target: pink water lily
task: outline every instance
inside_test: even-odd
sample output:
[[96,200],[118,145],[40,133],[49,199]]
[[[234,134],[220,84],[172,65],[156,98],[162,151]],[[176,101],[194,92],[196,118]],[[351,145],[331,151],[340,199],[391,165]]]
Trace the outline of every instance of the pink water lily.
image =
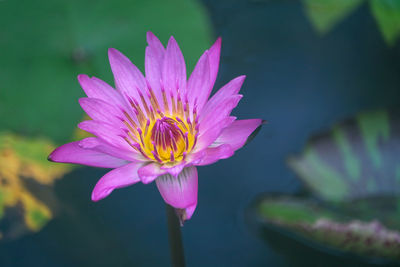
[[243,96],[238,93],[246,76],[239,76],[224,86],[209,99],[217,74],[219,65],[221,42],[220,38],[201,56],[188,80],[187,79],[185,62],[179,46],[172,36],[169,40],[166,49],[154,34],[148,31],[145,58],[145,77],[131,61],[116,49],[110,48],[108,52],[111,68],[114,76],[116,90],[102,80],[84,75],[78,75],[79,82],[88,97],[79,100],[81,106],[92,120],[81,122],[77,127],[96,136],[63,145],[54,150],[49,157],[50,161],[80,164],[97,167],[114,168],[98,181],[92,193],[92,200],[97,201],[107,197],[114,189],[128,186],[140,182],[147,184],[155,180],[158,189],[165,202],[177,209],[182,221],[190,219],[197,205],[198,177],[196,166],[207,165],[232,156],[236,150],[242,147],[251,133],[263,122],[259,119],[239,120],[229,114]]

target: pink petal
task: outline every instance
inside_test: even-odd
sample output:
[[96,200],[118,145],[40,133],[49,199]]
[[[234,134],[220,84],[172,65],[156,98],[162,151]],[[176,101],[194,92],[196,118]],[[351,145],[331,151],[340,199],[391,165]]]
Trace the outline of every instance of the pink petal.
[[157,60],[153,54],[152,48],[148,47],[146,48],[145,57],[145,63],[146,79],[148,80],[149,84],[153,91],[157,100],[163,111],[164,111],[164,105],[162,93],[161,88],[161,70],[160,66],[162,63],[162,61],[157,61]]
[[162,165],[161,168],[163,170],[164,170],[171,175],[175,177],[176,177],[180,174],[183,169],[184,168],[188,166],[188,163],[185,161],[183,161],[178,164],[174,166],[171,167],[166,165]]
[[142,182],[142,183],[146,184],[150,183],[156,179],[158,177],[166,173],[167,173],[167,171],[162,169],[160,164],[153,162],[152,162],[140,168],[138,171],[139,176]]
[[162,78],[165,88],[169,92],[175,92],[175,97],[178,89],[181,93],[181,97],[185,96],[186,92],[186,67],[183,55],[175,39],[171,36],[168,43],[163,64],[162,74]]
[[163,100],[161,90],[160,82],[162,78],[162,68],[164,59],[165,49],[157,37],[153,33],[149,32],[147,34],[147,41],[149,45],[146,49],[145,56],[145,69],[146,77],[157,98],[159,104],[163,107]]
[[256,128],[262,124],[262,119],[250,119],[248,120],[238,120],[234,122],[229,126],[224,129],[219,137],[215,140],[215,144],[228,144],[235,150],[241,148],[245,143],[247,139],[250,135]]
[[109,172],[102,177],[97,183],[92,193],[91,197],[93,201],[98,201],[106,197],[111,194],[114,189],[122,188],[136,183],[140,181],[137,171],[142,165],[142,163],[131,163],[124,166],[115,169]]
[[224,100],[225,102],[227,98],[237,95],[244,81],[245,77],[246,76],[240,76],[232,80],[215,93],[206,104],[199,115],[199,121],[203,121],[201,120],[208,115],[213,113],[216,108],[221,105]]
[[86,75],[80,74],[82,75],[78,75],[78,81],[88,97],[93,98],[100,99],[110,104],[117,105],[123,105],[123,99],[121,95],[113,88],[109,85],[103,81],[94,77],[92,79]]
[[119,127],[123,126],[121,119],[122,115],[121,111],[115,107],[100,99],[92,98],[80,98],[79,101],[80,105],[87,114],[90,117],[94,120],[109,123],[115,125]]
[[218,72],[220,59],[221,43],[221,38],[219,37],[209,50],[209,54],[210,74],[210,88],[211,86],[210,93],[214,85]]
[[147,42],[150,47],[154,48],[157,53],[159,59],[162,59],[164,55],[165,50],[163,45],[162,44],[159,40],[152,32],[148,31],[146,34],[146,38]]
[[117,128],[110,124],[102,122],[90,120],[88,121],[84,121],[78,124],[79,128],[92,134],[102,139],[111,145],[121,149],[128,150],[128,151],[133,150],[128,143],[121,137],[126,135],[120,128]]
[[146,81],[139,69],[126,57],[122,53],[115,49],[111,48],[108,51],[109,59],[112,70],[114,76],[115,82],[117,88],[122,94],[125,98],[128,96],[132,97],[137,100],[141,99],[138,93],[138,90],[145,90],[146,86]]
[[235,95],[227,98],[222,101],[221,102],[218,106],[215,106],[214,110],[208,114],[204,116],[201,120],[199,118],[200,124],[199,128],[200,134],[200,135],[207,131],[210,127],[214,127],[215,123],[224,119],[228,117],[233,109],[235,108],[242,97],[242,95]]
[[201,160],[194,164],[197,166],[202,166],[212,164],[216,162],[221,159],[225,159],[230,157],[234,155],[234,151],[230,145],[224,144],[217,147],[213,147],[207,148],[205,150],[204,156],[202,156]]
[[201,56],[194,69],[189,79],[188,84],[188,98],[190,106],[193,107],[195,101],[197,104],[197,111],[201,111],[209,96],[211,92],[212,88],[210,85],[210,69],[209,54],[206,50],[202,56]]
[[198,181],[198,176],[196,167],[195,166],[184,168],[177,178],[169,174],[166,174],[157,178],[156,180],[156,184],[161,195],[166,203],[177,209],[183,210],[182,221],[190,219],[196,207],[197,203]]
[[208,129],[205,131],[201,132],[201,133],[198,137],[197,143],[194,150],[195,153],[204,149],[211,145],[218,137],[221,133],[223,129],[231,124],[236,118],[237,117],[227,117],[220,120],[216,120],[213,124],[210,124]]
[[120,148],[115,147],[107,143],[101,139],[94,137],[89,137],[79,141],[79,146],[84,149],[90,149],[99,152],[107,154],[111,156],[115,157],[129,161],[149,161],[141,154],[135,150],[124,150]]
[[77,142],[68,143],[61,146],[56,149],[50,154],[48,158],[50,161],[57,162],[68,163],[79,164],[96,167],[109,168],[115,168],[120,167],[128,163],[127,161],[117,158],[111,156],[106,154],[89,149],[84,149],[79,146],[79,141],[75,141]]

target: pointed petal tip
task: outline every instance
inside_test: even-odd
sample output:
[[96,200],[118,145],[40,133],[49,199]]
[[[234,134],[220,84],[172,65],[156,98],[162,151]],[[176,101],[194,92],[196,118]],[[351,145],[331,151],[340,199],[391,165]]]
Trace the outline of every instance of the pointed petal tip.
[[108,53],[109,61],[110,61],[122,56],[125,57],[120,51],[114,48],[108,48]]
[[142,165],[142,163],[135,163],[133,162],[114,169],[104,175],[96,184],[92,192],[91,197],[92,201],[98,201],[108,196],[116,189],[123,188],[134,184],[140,181],[138,176],[137,171]]
[[213,46],[218,47],[220,49],[222,42],[222,38],[220,37],[218,37],[214,43]]
[[177,43],[175,38],[173,38],[175,37],[171,35],[169,39],[169,43],[170,41],[173,42]]
[[183,209],[177,208],[175,208],[175,211],[180,223],[180,226],[183,227],[185,222],[185,221],[190,220],[196,208],[197,204],[197,203],[194,204],[188,207]]
[[55,148],[49,155],[48,154],[47,160],[51,162],[58,163],[64,163],[63,161],[58,158],[57,157],[58,152],[59,154],[60,147]]
[[112,189],[99,191],[96,190],[96,187],[95,187],[91,195],[91,199],[93,202],[97,202],[105,198],[109,195],[110,195],[113,190]]
[[47,160],[51,162],[55,162],[52,158],[53,151],[52,153],[48,155]]
[[77,77],[78,81],[81,82],[87,79],[91,79],[90,78],[88,75],[84,74],[78,74]]
[[156,179],[156,184],[159,191],[162,197],[167,204],[174,207],[181,222],[190,219],[195,209],[197,204],[198,184],[198,179],[197,170],[195,166],[185,168],[179,175],[178,178],[173,177],[172,175],[168,174],[161,176]]
[[146,34],[146,39],[149,45],[150,45],[150,44],[152,41],[153,40],[156,38],[158,39],[154,33],[150,31],[147,31]]
[[118,52],[118,50],[114,48],[108,48],[108,52],[109,54],[112,53]]

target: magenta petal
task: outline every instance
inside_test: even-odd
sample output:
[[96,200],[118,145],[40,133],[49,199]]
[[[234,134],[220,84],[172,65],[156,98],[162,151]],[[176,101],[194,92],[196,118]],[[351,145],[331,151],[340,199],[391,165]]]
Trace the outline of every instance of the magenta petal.
[[157,53],[159,59],[160,57],[160,60],[163,56],[165,51],[164,47],[157,37],[151,32],[150,31],[146,33],[146,38],[147,42],[150,47],[154,48]]
[[210,87],[211,87],[210,91],[211,91],[213,87],[218,73],[220,57],[221,45],[221,38],[219,37],[209,50],[209,54],[210,74]]
[[231,124],[236,118],[237,117],[227,117],[220,120],[216,120],[213,124],[210,124],[208,129],[205,131],[201,132],[201,133],[198,137],[197,143],[195,147],[194,152],[197,152],[202,150],[206,148],[212,144],[218,137],[221,133],[223,129]]
[[176,92],[178,88],[182,94],[181,97],[186,94],[186,79],[187,81],[186,72],[186,67],[183,55],[175,39],[171,36],[168,43],[163,64],[162,75],[162,79],[166,90],[171,90],[172,92]]
[[110,48],[108,52],[109,55],[109,59],[112,70],[114,76],[115,82],[117,88],[122,94],[125,97],[129,96],[135,99],[140,99],[138,92],[138,90],[144,90],[146,87],[146,82],[144,77],[138,68],[126,57],[122,53],[115,49]]
[[108,196],[114,189],[126,187],[136,183],[140,181],[137,171],[142,165],[142,163],[131,163],[122,167],[114,169],[103,176],[97,183],[92,193],[91,197],[93,201],[98,201]]
[[86,75],[80,74],[82,75],[78,75],[78,80],[81,86],[89,98],[93,98],[100,99],[110,104],[119,106],[124,104],[122,96],[113,88],[105,82],[101,80],[94,77],[91,78]]
[[162,169],[161,168],[160,164],[156,163],[153,162],[143,166],[138,171],[139,176],[142,182],[142,183],[146,184],[150,183],[156,179],[158,177],[166,173],[167,173],[167,171]]
[[151,32],[147,32],[147,42],[150,46],[146,47],[145,64],[146,78],[150,85],[160,105],[164,110],[164,102],[162,96],[161,89],[162,69],[163,63],[164,61],[165,49],[158,38]]
[[159,191],[165,202],[175,208],[185,210],[181,220],[186,220],[190,219],[195,209],[197,204],[198,182],[198,176],[196,167],[192,166],[183,169],[181,173],[176,177],[171,176],[173,175],[167,174],[161,176],[156,179],[156,183]]
[[156,97],[158,102],[161,107],[163,111],[164,109],[164,103],[161,88],[161,79],[162,75],[161,72],[161,68],[163,61],[163,55],[160,59],[152,47],[148,46],[146,49],[145,56],[145,66],[146,78]]
[[195,102],[197,103],[197,107],[198,111],[201,111],[209,96],[211,92],[212,88],[210,85],[210,68],[209,55],[207,50],[200,58],[195,67],[189,79],[188,84],[188,98],[190,106],[193,107]]
[[228,144],[235,150],[241,148],[245,143],[250,134],[259,126],[261,125],[262,121],[261,119],[251,119],[247,120],[238,120],[234,122],[229,126],[222,131],[220,136],[216,139],[215,143],[220,144]]
[[68,163],[79,164],[96,167],[109,168],[116,168],[124,165],[128,163],[127,161],[117,158],[111,156],[106,154],[89,149],[84,149],[79,146],[79,141],[75,141],[77,142],[68,143],[61,146],[56,149],[50,154],[48,158],[50,161],[57,162]]
[[222,120],[228,117],[232,111],[237,105],[242,97],[242,95],[235,95],[227,98],[222,101],[221,102],[218,106],[215,106],[213,111],[206,115],[201,117],[199,120],[200,124],[199,128],[200,134],[204,133],[206,131],[218,121]]
[[79,101],[80,105],[87,114],[90,117],[94,120],[113,124],[117,127],[123,126],[121,119],[122,115],[120,111],[114,106],[100,99],[92,98],[80,98]]
[[172,167],[171,167],[165,165],[161,166],[161,169],[166,171],[168,173],[175,177],[176,177],[180,174],[184,167],[186,167],[188,164],[184,161],[183,161],[178,164]]
[[147,32],[147,41],[149,45],[146,49],[145,54],[145,69],[146,77],[157,98],[160,105],[163,106],[163,100],[161,90],[161,86],[160,82],[162,78],[162,69],[164,58],[165,53],[165,49],[157,37],[151,32]]
[[95,151],[107,154],[111,156],[129,161],[148,161],[143,155],[138,152],[134,150],[124,150],[120,148],[115,147],[107,143],[101,139],[99,138],[93,137],[89,137],[79,141],[79,146],[84,149],[91,149]]
[[201,160],[194,164],[197,166],[202,166],[212,164],[216,162],[221,159],[225,159],[230,157],[234,155],[234,151],[230,145],[224,144],[217,147],[212,147],[205,149],[205,151],[204,155],[201,159]]
[[102,139],[111,145],[115,146],[115,147],[130,151],[131,150],[133,151],[132,147],[123,139],[124,133],[121,128],[117,128],[110,124],[102,122],[90,120],[88,121],[84,121],[78,124],[79,128],[92,134]]
[[209,100],[201,111],[199,119],[200,121],[205,117],[213,113],[215,109],[223,103],[227,99],[236,95],[237,95],[245,79],[245,76],[240,76],[232,80],[215,93]]

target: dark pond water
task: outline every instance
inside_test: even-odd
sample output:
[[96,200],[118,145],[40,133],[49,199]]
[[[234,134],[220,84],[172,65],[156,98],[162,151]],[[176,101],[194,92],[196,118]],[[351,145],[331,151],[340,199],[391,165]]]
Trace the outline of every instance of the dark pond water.
[[[246,224],[245,209],[258,194],[264,192],[295,192],[301,189],[301,184],[284,161],[289,154],[299,152],[311,134],[328,128],[331,124],[361,111],[384,107],[397,108],[400,97],[400,47],[388,48],[384,42],[366,3],[324,37],[318,36],[305,16],[300,2],[291,0],[273,1],[203,0],[210,15],[215,34],[223,37],[223,46],[220,73],[217,82],[217,88],[236,76],[246,74],[247,78],[242,91],[244,98],[233,113],[241,118],[262,118],[269,121],[253,142],[238,152],[233,158],[199,169],[199,203],[195,215],[182,229],[187,262],[189,266],[307,266],[304,261],[292,262],[282,246],[277,250],[261,238]],[[72,173],[56,184],[56,190],[63,202],[68,204],[55,220],[51,221],[40,234],[27,236],[17,241],[0,246],[0,266],[169,266],[169,255],[164,205],[155,185],[138,185],[120,190],[103,201],[92,203],[89,198],[92,187],[106,170],[83,168]],[[347,263],[327,257],[334,266],[343,266]],[[315,265],[320,266],[323,255],[315,258]],[[315,255],[305,253],[304,258]],[[279,236],[274,240],[279,243]]]

